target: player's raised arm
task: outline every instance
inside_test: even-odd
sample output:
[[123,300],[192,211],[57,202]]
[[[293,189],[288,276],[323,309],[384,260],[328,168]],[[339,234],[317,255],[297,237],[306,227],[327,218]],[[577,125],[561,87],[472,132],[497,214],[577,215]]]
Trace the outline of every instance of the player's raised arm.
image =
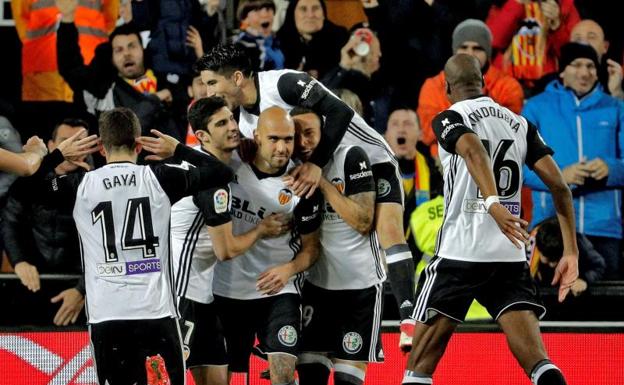
[[[166,163],[151,165],[153,171],[172,203],[176,202],[183,197],[195,194],[200,191],[219,186],[229,183],[233,179],[234,174],[230,167],[215,159],[210,161],[210,165],[205,164],[195,167],[187,163],[179,164],[170,164]],[[175,156],[183,159],[185,152],[189,154],[196,151],[182,144],[178,144],[175,151]]]
[[290,73],[282,76],[278,82],[278,89],[281,97],[288,103],[294,106],[301,106],[311,109],[316,112],[321,116],[325,117],[325,126],[323,127],[321,140],[316,150],[309,161],[322,168],[328,161],[341,141],[348,128],[354,113],[355,112],[343,102],[332,94],[319,82],[307,74],[303,73]]

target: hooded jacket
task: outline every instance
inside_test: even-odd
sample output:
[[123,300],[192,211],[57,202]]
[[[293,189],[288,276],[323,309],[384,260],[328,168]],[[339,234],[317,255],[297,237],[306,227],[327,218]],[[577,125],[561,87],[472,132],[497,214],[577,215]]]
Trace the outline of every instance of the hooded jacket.
[[[607,177],[601,180],[588,179],[583,186],[571,185],[574,198],[577,232],[586,235],[622,239],[621,206],[622,205],[621,188],[624,184],[624,160],[621,155],[624,144],[624,103],[606,94],[598,83],[592,91],[580,98],[570,89],[564,86],[558,79],[548,84],[544,92],[528,100],[523,110],[523,114],[528,120],[536,125],[540,134],[548,145],[555,151],[553,158],[561,169],[576,163],[600,158],[608,164],[609,172]],[[533,190],[533,223],[538,223],[548,217],[555,215],[552,197],[547,188],[537,175],[525,166],[525,184]]]

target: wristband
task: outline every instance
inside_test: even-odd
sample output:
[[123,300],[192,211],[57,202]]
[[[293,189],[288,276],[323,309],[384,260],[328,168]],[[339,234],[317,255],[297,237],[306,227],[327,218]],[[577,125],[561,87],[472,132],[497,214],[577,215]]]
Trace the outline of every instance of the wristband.
[[496,203],[500,203],[499,198],[498,196],[494,195],[490,196],[485,200],[485,206],[486,212],[490,213],[489,212],[489,210],[492,204]]

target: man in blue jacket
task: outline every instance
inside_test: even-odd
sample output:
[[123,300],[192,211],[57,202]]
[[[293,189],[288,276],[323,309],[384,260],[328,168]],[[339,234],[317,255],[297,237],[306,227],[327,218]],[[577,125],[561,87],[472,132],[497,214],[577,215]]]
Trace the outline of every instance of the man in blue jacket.
[[[562,170],[564,178],[573,191],[577,228],[578,232],[587,236],[598,252],[604,256],[606,263],[605,279],[617,279],[622,277],[620,270],[621,261],[620,242],[622,237],[621,198],[621,188],[624,184],[624,160],[621,153],[624,149],[624,104],[605,93],[597,78],[598,56],[591,46],[575,43],[567,43],[561,50],[559,79],[552,81],[544,92],[527,101],[522,114],[536,126],[546,143],[555,150],[554,159]],[[533,189],[533,225],[555,214],[552,198],[546,187],[533,172],[525,168],[525,184]]]

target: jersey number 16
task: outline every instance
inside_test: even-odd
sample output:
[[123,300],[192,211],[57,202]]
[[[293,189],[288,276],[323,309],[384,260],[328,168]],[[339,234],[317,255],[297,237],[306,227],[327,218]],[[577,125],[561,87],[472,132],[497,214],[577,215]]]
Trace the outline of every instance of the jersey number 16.
[[[502,198],[512,197],[517,193],[520,187],[520,168],[517,162],[511,159],[505,159],[507,152],[514,142],[514,140],[508,139],[502,139],[499,143],[494,152],[493,159],[493,169],[497,190],[497,195]],[[488,154],[492,158],[490,146],[490,141],[483,139],[482,142]],[[483,198],[481,191],[477,188],[477,198]]]

